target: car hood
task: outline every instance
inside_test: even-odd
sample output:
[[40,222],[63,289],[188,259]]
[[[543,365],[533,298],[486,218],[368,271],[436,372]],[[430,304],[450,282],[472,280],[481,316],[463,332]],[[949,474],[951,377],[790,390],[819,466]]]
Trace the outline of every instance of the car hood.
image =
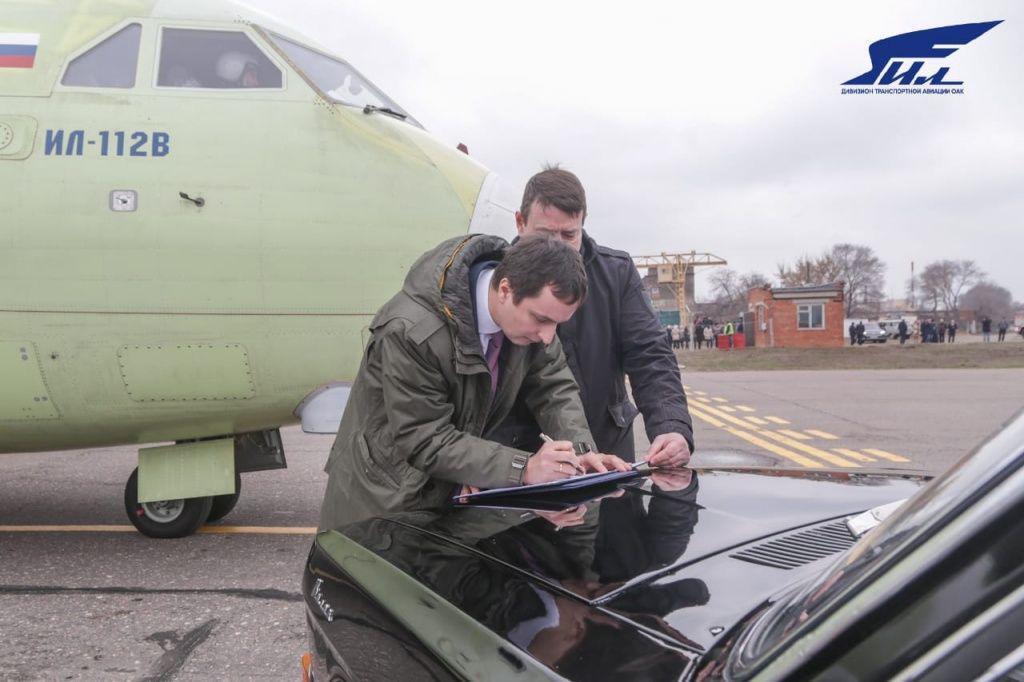
[[[651,636],[678,644],[693,652],[705,651],[730,626],[774,593],[818,570],[845,545],[827,541],[828,555],[783,568],[734,557],[748,549],[756,559],[759,545],[792,533],[811,532],[856,513],[912,495],[926,481],[923,476],[764,470],[696,470],[654,475],[621,487],[616,493],[584,503],[586,510],[559,514],[514,508],[453,507],[441,513],[416,512],[375,519],[344,528],[340,532],[471,613],[495,581],[494,574],[513,575],[535,586],[533,590],[575,600]],[[494,629],[485,614],[478,619]],[[807,552],[798,547],[793,550],[802,558]]]

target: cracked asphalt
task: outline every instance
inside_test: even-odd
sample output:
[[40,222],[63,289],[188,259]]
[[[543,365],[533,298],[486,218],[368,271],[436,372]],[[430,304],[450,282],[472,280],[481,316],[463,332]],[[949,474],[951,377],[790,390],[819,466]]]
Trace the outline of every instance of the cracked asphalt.
[[[120,680],[299,679],[299,656],[307,649],[299,580],[312,535],[201,534],[177,540],[152,540],[131,532],[32,532],[0,533],[0,680]],[[115,448],[0,456],[0,525],[126,525],[122,498],[124,482],[136,464],[135,448]],[[321,469],[333,437],[308,435],[293,427],[282,431],[289,465],[287,470],[244,474],[242,497],[222,525],[314,527],[326,479]]]
[[[299,576],[312,538],[300,530],[315,525],[326,478],[321,469],[333,437],[308,435],[293,427],[283,430],[288,470],[244,474],[241,501],[222,524],[234,526],[273,526],[299,529],[293,535],[201,534],[178,540],[151,540],[132,532],[0,532],[0,680],[122,680],[297,679],[306,638]],[[1024,370],[944,370],[691,373],[682,373],[693,397],[705,399],[703,412],[728,426],[729,420],[776,417],[787,423],[757,427],[803,433],[809,430],[835,435],[836,441],[801,440],[817,447],[862,452],[879,449],[905,456],[907,463],[875,462],[890,467],[941,472],[1024,405]],[[135,447],[0,456],[0,526],[80,525],[125,527],[122,486],[136,464]],[[698,464],[736,451],[780,460],[710,421],[697,419]],[[637,447],[647,447],[640,428]]]

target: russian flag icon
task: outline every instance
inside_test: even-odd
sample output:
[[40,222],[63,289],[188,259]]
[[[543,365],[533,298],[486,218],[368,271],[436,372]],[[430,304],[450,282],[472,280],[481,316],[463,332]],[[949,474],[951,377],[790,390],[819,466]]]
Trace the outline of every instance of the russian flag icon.
[[33,68],[39,40],[39,34],[21,33],[0,33],[0,68]]

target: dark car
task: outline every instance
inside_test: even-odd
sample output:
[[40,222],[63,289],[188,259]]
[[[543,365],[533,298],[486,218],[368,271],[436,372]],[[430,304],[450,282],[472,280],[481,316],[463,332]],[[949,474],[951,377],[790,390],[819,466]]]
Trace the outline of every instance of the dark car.
[[1024,651],[1024,416],[1019,418],[936,480],[896,471],[863,473],[710,468],[655,472],[640,479],[581,491],[539,495],[523,503],[490,501],[497,509],[460,504],[438,513],[410,513],[372,520],[317,535],[303,577],[313,680],[395,679],[758,680],[1022,679]]

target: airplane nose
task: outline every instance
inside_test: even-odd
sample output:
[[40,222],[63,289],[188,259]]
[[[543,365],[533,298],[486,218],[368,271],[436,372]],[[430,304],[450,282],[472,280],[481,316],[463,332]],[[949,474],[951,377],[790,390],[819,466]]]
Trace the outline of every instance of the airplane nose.
[[494,172],[489,172],[481,186],[470,222],[469,232],[494,235],[512,239],[516,236],[515,218],[519,197],[514,188]]

